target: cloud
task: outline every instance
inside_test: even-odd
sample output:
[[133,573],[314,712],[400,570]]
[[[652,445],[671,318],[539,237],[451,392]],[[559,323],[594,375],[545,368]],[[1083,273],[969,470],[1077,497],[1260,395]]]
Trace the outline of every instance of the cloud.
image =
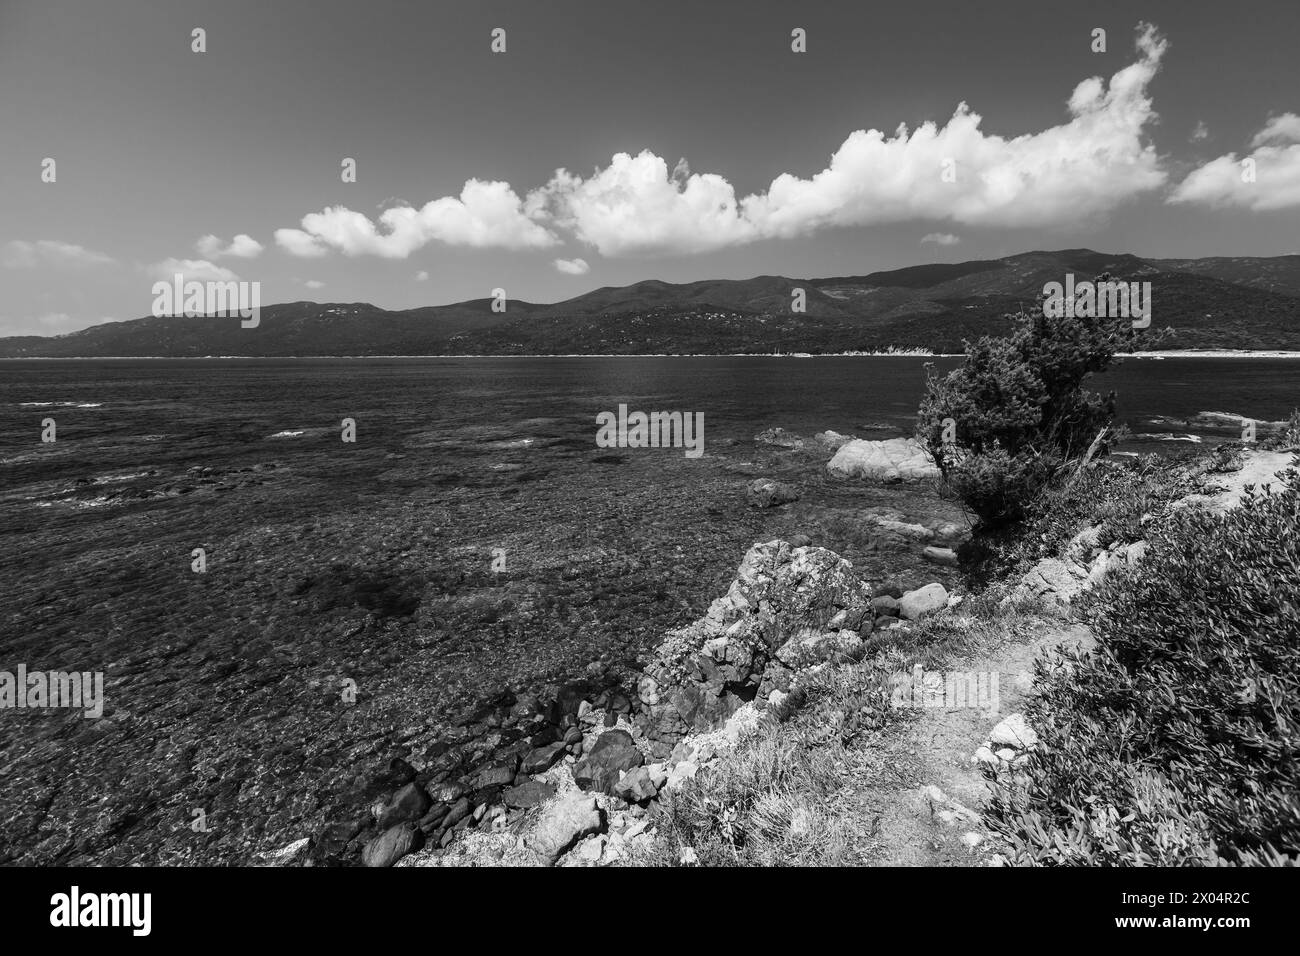
[[720,175],[691,173],[683,160],[669,173],[666,161],[650,152],[615,154],[609,166],[585,178],[562,169],[527,201],[547,219],[608,256],[644,256],[699,253],[764,239],[801,237],[827,228],[865,226],[922,219],[986,226],[1018,227],[1063,224],[1104,215],[1135,196],[1162,186],[1166,177],[1153,146],[1144,142],[1144,131],[1156,117],[1147,89],[1168,46],[1150,25],[1139,25],[1136,42],[1139,59],[1105,81],[1098,76],[1079,82],[1068,101],[1069,121],[1049,129],[1009,139],[981,131],[982,118],[963,102],[943,127],[927,122],[911,132],[904,124],[891,135],[875,129],[852,132],[833,155],[827,168],[807,179],[782,173],[765,192],[737,199],[732,185]]
[[1256,147],[1268,144],[1281,144],[1300,143],[1300,115],[1288,112],[1279,116],[1271,117],[1266,123],[1265,127],[1252,139],[1251,146]]
[[1199,142],[1208,138],[1209,132],[1207,124],[1202,120],[1199,119],[1189,138],[1189,142]]
[[1300,115],[1287,113],[1269,119],[1262,130],[1251,139],[1252,153],[1242,158],[1234,152],[1216,158],[1194,170],[1181,182],[1166,201],[1172,204],[1195,204],[1218,208],[1233,207],[1257,211],[1271,211],[1300,207]]
[[34,268],[40,265],[74,265],[79,266],[112,264],[115,260],[111,257],[75,244],[54,240],[39,240],[32,242],[14,240],[5,244],[0,258],[6,268]]
[[232,271],[205,260],[167,258],[150,266],[146,269],[155,279],[171,281],[176,273],[180,273],[185,281],[239,281],[238,275]]
[[308,258],[334,252],[402,259],[431,242],[467,247],[530,250],[551,248],[570,236],[608,257],[647,257],[703,253],[768,239],[802,237],[827,229],[922,221],[986,227],[1064,226],[1103,217],[1135,197],[1165,186],[1167,175],[1145,132],[1157,119],[1148,90],[1168,46],[1151,25],[1138,24],[1135,61],[1106,79],[1096,75],[1077,84],[1066,102],[1068,118],[1057,126],[1009,138],[982,130],[983,119],[963,101],[944,124],[900,125],[891,133],[861,128],[845,137],[826,168],[806,178],[786,172],[776,177],[765,191],[739,198],[732,184],[721,174],[693,172],[685,158],[672,165],[649,150],[615,153],[608,165],[584,176],[562,168],[522,199],[508,183],[468,180],[459,197],[440,197],[417,209],[405,203],[382,211],[377,221],[341,206],[304,216],[299,228],[276,230],[276,242],[291,254]]
[[543,216],[608,257],[701,253],[750,242],[761,237],[754,224],[742,215],[732,186],[720,174],[686,174],[680,161],[671,177],[665,160],[646,150],[634,157],[626,153],[615,154],[609,166],[586,178],[559,169],[545,187],[530,193],[529,200]]
[[211,259],[223,257],[254,258],[260,254],[264,249],[263,245],[246,234],[237,234],[228,245],[217,236],[209,234],[200,238],[195,245],[196,251],[206,259]]
[[586,275],[590,270],[590,266],[583,258],[565,259],[556,258],[552,263],[554,268],[561,273],[569,275]]
[[962,242],[959,236],[949,233],[941,233],[935,232],[925,235],[921,240],[922,244],[932,243],[944,246],[951,246]]
[[312,258],[324,256],[329,252],[328,246],[318,240],[310,234],[299,229],[281,228],[274,231],[274,238],[277,244],[291,254],[302,258]]
[[429,274],[426,270],[422,270],[417,272],[415,276],[415,281],[420,282],[427,282],[429,278]]
[[365,215],[338,205],[303,217],[300,229],[280,229],[275,232],[276,242],[293,255],[318,256],[332,249],[349,256],[368,255],[403,259],[432,241],[475,248],[538,249],[554,246],[561,240],[531,217],[527,208],[507,182],[467,181],[459,197],[441,197],[417,209],[406,205],[389,208],[379,215],[378,226]]
[[318,289],[323,288],[325,284],[318,280],[307,280],[303,283],[307,288],[315,290]]

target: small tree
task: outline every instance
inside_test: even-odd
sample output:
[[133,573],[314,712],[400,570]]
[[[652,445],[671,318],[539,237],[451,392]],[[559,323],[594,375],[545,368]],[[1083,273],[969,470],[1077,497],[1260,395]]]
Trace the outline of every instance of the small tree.
[[[951,488],[986,526],[1006,525],[1022,516],[1026,505],[1071,460],[1091,451],[1105,451],[1108,443],[1098,438],[1114,416],[1114,392],[1104,396],[1083,389],[1087,376],[1107,370],[1117,352],[1135,349],[1141,334],[1127,318],[1047,318],[1041,309],[1012,315],[1015,325],[1010,335],[966,342],[964,364],[943,376],[928,368],[925,396],[918,415],[918,438],[926,445]],[[1159,339],[1148,334],[1147,344]]]

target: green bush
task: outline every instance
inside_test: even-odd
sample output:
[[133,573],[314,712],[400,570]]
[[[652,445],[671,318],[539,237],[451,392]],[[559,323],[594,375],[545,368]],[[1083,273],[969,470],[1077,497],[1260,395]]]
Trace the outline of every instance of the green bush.
[[1300,477],[1293,470],[1283,491],[1249,498],[1222,516],[1194,508],[1177,513],[1152,532],[1146,560],[1128,573],[1114,575],[1081,605],[1102,641],[1096,652],[1066,657],[1061,666],[1040,668],[1041,695],[1029,708],[1043,745],[1032,755],[1023,778],[1000,778],[991,808],[992,820],[1011,845],[1014,863],[1057,865],[1195,865],[1288,863],[1300,858],[1300,548]]
[[[918,418],[918,438],[926,445],[951,488],[987,527],[1010,523],[1022,517],[1027,505],[1057,476],[1067,461],[1083,456],[1114,414],[1114,396],[1091,393],[1082,387],[1089,375],[1107,370],[1117,352],[1137,348],[1140,334],[1127,319],[1049,319],[1039,310],[1012,316],[1016,324],[1011,334],[966,343],[964,364],[941,377],[930,371]],[[955,438],[945,442],[945,420],[955,423]],[[1142,341],[1149,346],[1157,337],[1148,332]]]
[[1164,514],[1172,502],[1201,489],[1201,479],[1217,455],[1207,459],[1203,452],[1187,452],[1167,457],[1104,459],[1040,489],[1036,496],[1023,505],[1019,522],[984,528],[981,533],[963,545],[960,552],[969,583],[981,584],[1021,575],[1040,559],[1060,556],[1071,539],[1084,528],[1099,525],[1098,544],[1103,547],[1134,542],[1146,537],[1143,518]]

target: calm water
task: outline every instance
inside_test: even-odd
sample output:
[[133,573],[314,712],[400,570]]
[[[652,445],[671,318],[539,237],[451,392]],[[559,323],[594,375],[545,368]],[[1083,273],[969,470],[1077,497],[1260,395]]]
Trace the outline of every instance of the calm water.
[[[950,369],[958,360],[885,357],[741,358],[737,357],[629,358],[561,358],[228,360],[0,361],[0,409],[5,447],[25,445],[34,419],[48,410],[19,403],[50,402],[103,403],[98,409],[61,408],[70,425],[91,427],[99,434],[129,434],[128,429],[147,424],[165,432],[181,412],[200,419],[283,428],[334,424],[336,416],[366,416],[370,429],[379,431],[460,422],[491,423],[510,431],[519,420],[543,417],[570,419],[584,433],[597,411],[625,402],[632,408],[704,411],[709,435],[742,438],[777,423],[797,431],[850,431],[864,422],[907,424],[921,396],[925,361]],[[1266,419],[1280,419],[1300,404],[1300,361],[1289,359],[1131,359],[1095,380],[1095,388],[1119,392],[1121,416],[1137,425],[1154,416],[1187,416],[1202,410],[1228,411]]]
[[[913,585],[947,576],[907,546],[879,545],[861,514],[868,507],[892,508],[911,520],[961,517],[927,488],[882,488],[827,481],[822,460],[753,444],[755,433],[777,425],[805,435],[826,429],[877,437],[863,425],[909,427],[922,391],[924,359],[899,357],[706,358],[0,361],[0,668],[104,670],[107,699],[104,721],[11,711],[0,726],[0,811],[15,858],[0,847],[0,862],[238,862],[357,809],[351,781],[388,761],[397,746],[416,756],[443,738],[448,717],[484,695],[574,676],[596,658],[624,662],[699,615],[726,588],[744,551],[754,541],[801,533],[849,558],[863,578]],[[1146,420],[1214,410],[1278,420],[1300,402],[1300,364],[1292,360],[1130,360],[1097,384],[1120,392],[1120,413],[1139,431],[1174,431]],[[603,449],[595,447],[595,414],[624,403],[632,410],[705,413],[705,456],[692,461],[675,449]],[[744,488],[757,475],[791,481],[804,495],[796,505],[761,511],[746,506]],[[194,806],[206,806],[221,824],[199,841],[187,827]],[[344,675],[359,686],[360,704],[342,709],[335,689]],[[356,419],[357,443],[339,441],[343,418]],[[57,442],[39,442],[44,418],[56,419]],[[206,550],[206,573],[191,570],[194,548]]]

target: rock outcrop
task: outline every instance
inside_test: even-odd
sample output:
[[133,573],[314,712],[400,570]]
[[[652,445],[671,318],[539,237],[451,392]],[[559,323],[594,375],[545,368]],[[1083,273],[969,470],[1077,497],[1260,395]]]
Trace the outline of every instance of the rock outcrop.
[[[684,628],[670,633],[654,655],[637,689],[643,706],[637,718],[647,737],[673,743],[692,731],[703,731],[718,727],[745,702],[789,689],[791,669],[777,654],[792,637],[833,632],[835,643],[852,643],[843,631],[852,629],[854,638],[870,632],[872,624],[871,594],[844,559],[825,549],[809,546],[792,549],[787,542],[775,540],[753,546],[746,555],[727,594],[713,602],[705,616]],[[858,629],[846,627],[851,620]]]
[[912,481],[939,478],[939,471],[932,458],[923,446],[914,438],[897,438],[880,441],[853,440],[841,445],[827,466],[828,473],[835,477],[864,479],[882,482]]

